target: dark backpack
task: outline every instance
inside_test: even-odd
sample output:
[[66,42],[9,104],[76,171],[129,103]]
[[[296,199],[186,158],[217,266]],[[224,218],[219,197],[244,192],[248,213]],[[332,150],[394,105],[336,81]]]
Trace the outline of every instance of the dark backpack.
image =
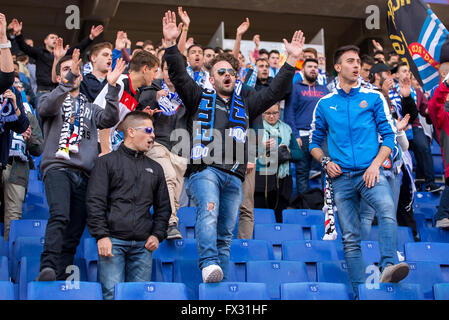
[[297,209],[309,209],[320,210],[323,208],[324,204],[324,194],[322,190],[318,188],[313,188],[315,189],[310,189],[310,190],[303,194],[298,194],[293,200],[290,205],[290,207]]

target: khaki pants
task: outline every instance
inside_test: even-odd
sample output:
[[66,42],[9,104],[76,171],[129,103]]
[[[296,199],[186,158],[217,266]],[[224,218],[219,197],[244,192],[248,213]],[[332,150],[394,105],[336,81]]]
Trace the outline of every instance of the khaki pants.
[[164,146],[155,142],[153,146],[147,154],[147,156],[159,163],[163,168],[168,190],[172,212],[169,222],[169,225],[178,225],[178,220],[176,213],[179,208],[179,200],[183,186],[184,176],[186,169],[187,160],[172,153]]
[[250,173],[246,174],[245,179],[242,185],[243,195],[243,201],[240,207],[239,212],[238,235],[238,239],[252,239],[253,234],[254,220],[254,203],[255,183],[255,179],[256,167]]
[[14,220],[20,220],[22,216],[22,207],[25,197],[26,193],[26,189],[22,186],[8,182],[11,171],[11,165],[7,165],[6,169],[2,171],[2,176],[4,196],[4,235],[5,241],[8,241],[11,221]]

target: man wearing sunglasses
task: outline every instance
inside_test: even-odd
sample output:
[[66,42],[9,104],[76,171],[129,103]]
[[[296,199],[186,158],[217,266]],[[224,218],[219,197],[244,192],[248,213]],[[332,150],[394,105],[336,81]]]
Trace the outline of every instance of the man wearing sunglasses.
[[[171,213],[171,207],[163,169],[158,163],[145,155],[153,145],[154,138],[153,125],[150,114],[140,111],[134,111],[127,114],[121,124],[124,135],[124,141],[117,150],[97,159],[89,181],[87,196],[88,228],[90,233],[97,241],[99,257],[98,266],[98,276],[103,289],[103,296],[106,301],[114,298],[114,284],[122,282],[142,282],[151,280],[152,258],[152,253],[166,237],[168,224]],[[152,205],[154,210],[153,216],[149,211]]]
[[170,79],[189,113],[192,122],[189,123],[191,139],[190,160],[186,173],[189,178],[187,186],[198,208],[195,230],[199,257],[199,264],[204,282],[219,282],[227,278],[229,264],[230,246],[240,205],[242,201],[242,182],[245,178],[248,156],[247,130],[249,121],[260,115],[283,97],[285,89],[289,87],[295,71],[295,66],[305,44],[302,31],[296,31],[291,42],[284,41],[288,57],[286,62],[268,88],[256,92],[236,81],[236,72],[239,68],[238,60],[228,54],[220,54],[211,61],[210,81],[214,89],[213,91],[202,89],[195,81],[190,78],[184,67],[182,55],[177,48],[176,41],[181,32],[182,24],[176,26],[176,14],[168,10],[163,19],[163,32],[166,49],[165,53]]

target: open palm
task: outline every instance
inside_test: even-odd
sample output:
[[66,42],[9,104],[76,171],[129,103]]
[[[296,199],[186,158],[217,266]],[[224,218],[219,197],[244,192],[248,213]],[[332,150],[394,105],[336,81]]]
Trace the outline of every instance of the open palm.
[[175,41],[179,36],[181,32],[182,24],[181,22],[177,27],[176,22],[176,16],[175,12],[169,11],[167,11],[164,16],[162,21],[163,25],[163,33],[165,41],[171,43]]
[[108,72],[107,79],[108,83],[112,86],[115,86],[117,81],[121,75],[124,71],[126,67],[125,61],[121,58],[119,58],[116,63],[114,70],[110,70],[113,69],[110,67]]
[[303,33],[300,29],[294,33],[294,34],[290,43],[285,39],[283,39],[283,40],[288,56],[297,59],[299,59],[303,51],[303,49],[305,42],[305,38]]

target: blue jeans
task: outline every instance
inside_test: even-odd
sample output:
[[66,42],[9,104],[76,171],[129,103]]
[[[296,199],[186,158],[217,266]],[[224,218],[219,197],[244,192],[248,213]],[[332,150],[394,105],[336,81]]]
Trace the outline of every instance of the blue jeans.
[[380,173],[380,183],[376,182],[375,186],[370,189],[366,187],[363,177],[365,170],[343,173],[340,177],[333,179],[334,194],[337,211],[338,219],[342,233],[345,259],[348,266],[348,271],[353,287],[356,296],[358,285],[364,283],[365,275],[365,268],[361,250],[362,228],[360,214],[360,200],[361,198],[367,201],[369,205],[375,208],[378,215],[379,225],[379,245],[381,258],[380,263],[380,269],[382,270],[388,265],[395,264],[397,244],[397,227],[395,207],[391,189],[389,184],[381,168]]
[[239,209],[243,199],[242,186],[241,180],[237,177],[212,167],[207,168],[190,176],[188,182],[188,188],[198,209],[196,221],[195,232],[199,257],[199,268],[202,269],[211,265],[218,265],[222,268],[224,276],[223,280],[227,280],[229,265],[230,249]]
[[[373,207],[368,204],[368,202],[362,199],[360,209],[360,215],[362,231],[362,235],[361,236],[362,240],[369,240],[370,232],[376,211]],[[402,171],[399,174],[394,176],[392,175],[387,176],[386,178],[390,185],[392,191],[395,208],[395,212],[397,213],[397,209],[399,200],[401,186],[403,174]]]
[[416,161],[416,178],[424,178],[426,185],[434,183],[434,169],[433,160],[430,147],[430,139],[425,135],[424,130],[420,127],[413,127],[413,140],[410,140],[410,150],[412,150]]
[[112,245],[112,251],[113,257],[109,257],[99,256],[98,265],[98,279],[102,286],[103,296],[104,300],[112,300],[114,297],[114,290],[115,284],[123,282],[146,282],[151,281],[152,269],[152,252],[146,249],[145,246],[146,241],[126,241],[114,238],[110,238]]
[[441,220],[445,218],[449,218],[449,186],[446,185],[445,188],[442,193],[440,200],[440,202],[435,218],[436,221]]

